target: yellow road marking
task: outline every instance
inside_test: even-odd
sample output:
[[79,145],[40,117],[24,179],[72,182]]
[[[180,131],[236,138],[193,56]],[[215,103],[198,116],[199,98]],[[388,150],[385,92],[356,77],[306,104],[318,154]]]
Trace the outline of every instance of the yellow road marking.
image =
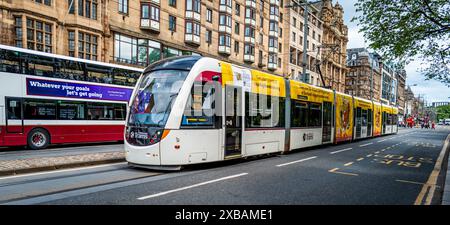
[[449,134],[446,139],[442,149],[439,156],[437,160],[434,168],[427,181],[423,186],[421,191],[416,199],[415,204],[416,205],[421,205],[426,195],[425,203],[423,204],[428,205],[430,205],[436,188],[437,180],[439,174],[442,166],[443,160],[449,145],[450,139],[450,134]]
[[365,160],[363,159],[365,158],[361,158],[357,159],[357,161]]
[[336,171],[340,169],[339,168],[335,168],[330,170],[329,171],[329,172],[339,174],[353,176],[358,176],[358,174],[344,172]]
[[353,164],[353,162],[349,162],[349,163],[344,164],[344,166],[349,166]]

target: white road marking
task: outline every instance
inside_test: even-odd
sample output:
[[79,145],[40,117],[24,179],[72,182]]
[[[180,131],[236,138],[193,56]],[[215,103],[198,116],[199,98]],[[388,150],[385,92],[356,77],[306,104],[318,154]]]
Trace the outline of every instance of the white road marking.
[[363,147],[374,144],[372,142],[370,143],[364,144],[359,146],[359,147]]
[[208,181],[192,185],[184,187],[171,190],[151,195],[145,196],[136,199],[140,200],[143,200],[151,198],[158,197],[164,195],[189,189],[205,185],[221,181],[239,177],[242,176],[249,174],[247,173],[240,173],[242,174],[238,174],[220,178],[218,179]]
[[120,165],[122,164],[124,165],[128,163],[126,162],[122,162],[120,163],[116,163],[101,165],[86,167],[75,168],[69,169],[58,170],[45,172],[32,173],[28,174],[19,175],[15,175],[3,177],[0,177],[0,180],[9,179],[19,178],[24,177],[42,175],[56,173],[67,172],[83,170],[90,169],[98,168],[116,165]]
[[316,158],[318,157],[316,156],[312,156],[314,157],[311,157],[295,161],[291,162],[278,165],[276,166],[279,167],[280,167],[296,163],[302,162]]
[[378,143],[386,141],[388,139],[385,139],[377,141]]
[[352,150],[352,148],[347,148],[345,149],[344,149],[336,151],[330,152],[330,154],[335,154],[341,152]]

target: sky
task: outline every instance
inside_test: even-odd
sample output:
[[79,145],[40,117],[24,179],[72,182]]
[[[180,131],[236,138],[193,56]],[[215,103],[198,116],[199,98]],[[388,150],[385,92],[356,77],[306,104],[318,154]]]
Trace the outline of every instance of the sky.
[[[450,101],[450,88],[441,83],[437,81],[431,80],[426,81],[423,75],[418,71],[422,64],[422,62],[418,60],[412,62],[406,66],[407,75],[406,84],[411,85],[417,84],[417,86],[410,86],[416,97],[419,95],[425,99],[427,103],[443,101]],[[343,5],[344,11],[344,20],[349,30],[348,35],[349,41],[347,47],[350,48],[354,48],[367,47],[368,44],[364,44],[364,38],[362,33],[359,33],[359,29],[356,22],[350,22],[356,13],[356,9],[354,5],[358,0],[339,0],[339,4]],[[336,4],[336,0],[332,1]]]

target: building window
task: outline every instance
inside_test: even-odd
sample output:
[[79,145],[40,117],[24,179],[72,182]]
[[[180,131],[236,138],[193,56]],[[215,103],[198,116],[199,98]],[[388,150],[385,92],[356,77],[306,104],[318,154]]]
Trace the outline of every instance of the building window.
[[220,0],[220,5],[224,5],[230,7],[231,9],[232,5],[232,0]]
[[270,21],[269,24],[269,31],[273,31],[277,32],[279,30],[278,23],[279,22],[274,21]]
[[282,35],[283,31],[281,27],[279,27],[279,31],[278,34],[279,32],[279,37],[282,38]]
[[247,7],[246,6],[245,13],[245,18],[250,19],[256,20],[255,19],[255,14],[256,16],[254,9]]
[[253,27],[247,25],[245,26],[244,35],[246,37],[250,37],[254,38],[255,36],[255,31]]
[[15,46],[18,47],[23,47],[23,42],[22,40],[23,36],[22,21],[22,17],[18,16],[20,17],[15,17]]
[[254,53],[255,50],[254,45],[246,43],[244,46],[244,54],[247,55],[254,55],[255,51]]
[[295,17],[292,17],[293,20],[292,25],[294,27],[296,27],[297,21]]
[[176,30],[176,17],[171,15],[169,15],[169,30],[173,32],[177,31]]
[[211,30],[207,30],[205,34],[206,34],[206,42],[209,44],[213,43],[212,42],[212,31]]
[[52,26],[51,24],[40,21],[27,18],[27,48],[35,50],[48,52],[52,53]]
[[[270,8],[270,15],[274,15],[278,16],[279,14],[279,10],[278,6],[271,5]],[[295,28],[296,24],[296,19],[297,18],[293,17],[293,25]]]
[[222,46],[231,47],[231,39],[230,35],[226,34],[219,34],[219,46]]
[[78,0],[78,15],[83,16],[84,16],[84,0]]
[[236,16],[240,16],[240,6],[237,2],[235,5],[235,14]]
[[84,58],[90,60],[97,60],[98,39],[97,35],[93,35],[81,32],[78,32],[78,58]]
[[240,49],[239,44],[239,43],[240,42],[236,41],[234,43],[234,49],[235,53],[239,53],[239,47]]
[[75,57],[75,31],[68,31],[68,41],[69,56],[74,57]]
[[264,34],[260,33],[259,38],[259,44],[262,45],[263,45],[263,39],[264,41],[263,36],[263,35]]
[[260,27],[263,28],[264,26],[264,17],[262,16],[260,16]]
[[207,9],[206,17],[206,21],[212,23],[213,17],[213,13],[211,9]]
[[41,3],[42,5],[42,3],[48,6],[51,6],[51,0],[33,0],[37,3]]
[[[78,0],[78,15],[97,20],[97,5],[98,0]],[[72,4],[72,8],[69,8],[69,13],[73,13],[74,9]],[[71,0],[68,1],[69,6],[67,7],[70,7]]]
[[240,24],[237,22],[235,22],[235,34],[239,35],[240,33]]
[[294,32],[292,32],[292,41],[295,42],[296,42],[296,33]]
[[279,22],[282,23],[283,21],[283,13],[280,12],[279,15]]
[[274,47],[275,49],[278,45],[278,38],[274,37],[269,37],[269,47]]
[[224,14],[220,14],[219,17],[219,25],[222,26],[226,26],[231,28],[232,24],[231,16]]
[[176,5],[177,1],[175,0],[169,0],[169,6],[176,7]]
[[189,21],[187,21],[186,24],[186,34],[192,34],[198,36],[200,36],[200,24],[195,22]]
[[115,34],[114,55],[115,61],[126,63],[135,64],[145,66],[161,59],[161,43],[145,39],[139,39],[120,34]]
[[191,11],[199,13],[201,12],[201,1],[199,0],[186,0],[186,11]]
[[73,0],[67,0],[68,4],[68,10],[69,14],[74,14],[75,12],[75,1]]
[[[118,0],[119,6],[119,13],[128,14],[128,0]],[[82,0],[78,0],[80,1]]]
[[262,14],[264,11],[264,0],[260,0],[260,10]]

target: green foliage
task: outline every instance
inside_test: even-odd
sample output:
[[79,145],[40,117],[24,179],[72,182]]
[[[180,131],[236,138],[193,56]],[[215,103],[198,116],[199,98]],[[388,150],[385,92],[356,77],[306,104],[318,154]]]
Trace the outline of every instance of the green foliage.
[[353,18],[352,21],[357,21],[366,39],[371,42],[370,47],[380,52],[386,57],[391,60],[397,60],[403,62],[407,62],[415,57],[419,57],[427,63],[422,71],[427,79],[434,79],[442,82],[450,86],[450,0],[359,0],[355,5],[358,15]]
[[445,105],[447,106],[440,106],[436,108],[436,111],[438,119],[445,119],[450,118],[450,105]]

